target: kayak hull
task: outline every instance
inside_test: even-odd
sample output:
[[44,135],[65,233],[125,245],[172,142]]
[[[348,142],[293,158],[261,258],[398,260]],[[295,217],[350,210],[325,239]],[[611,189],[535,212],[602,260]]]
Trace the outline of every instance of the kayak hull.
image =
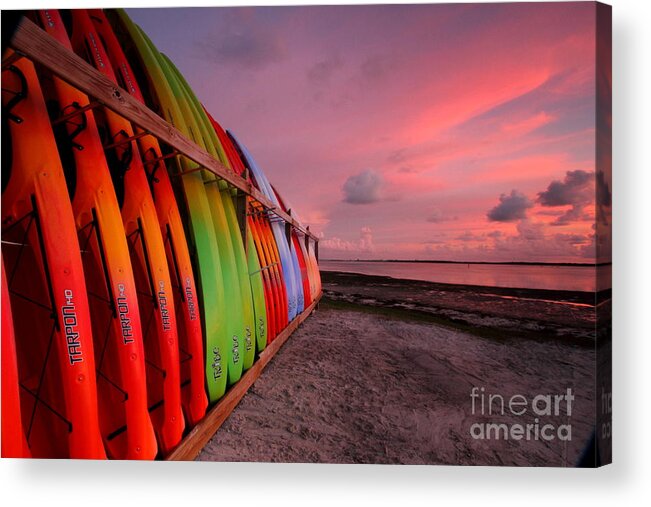
[[[32,456],[47,458],[84,458],[101,459],[106,457],[100,433],[91,319],[86,294],[86,287],[74,218],[63,170],[41,90],[33,64],[25,59],[21,59],[3,71],[3,115],[8,115],[8,132],[11,138],[11,170],[7,187],[3,190],[2,213],[3,259],[8,271],[7,287],[12,311],[18,374],[23,428]],[[9,105],[15,95],[8,91],[26,91],[21,100]],[[35,150],[33,144],[35,138],[39,139],[39,149]]]
[[[60,79],[46,79],[49,100],[57,105],[50,110],[55,118],[67,113],[77,113],[73,122],[64,122],[58,126],[58,146],[67,174],[73,174],[76,182],[70,191],[84,267],[94,336],[100,421],[103,440],[109,457],[121,459],[153,459],[158,451],[154,430],[148,409],[144,343],[137,291],[127,240],[118,201],[93,111],[78,111],[84,105],[89,103],[88,97]],[[41,24],[48,33],[72,51],[72,46],[62,19],[56,10],[38,12]],[[66,140],[73,136],[74,145]]]

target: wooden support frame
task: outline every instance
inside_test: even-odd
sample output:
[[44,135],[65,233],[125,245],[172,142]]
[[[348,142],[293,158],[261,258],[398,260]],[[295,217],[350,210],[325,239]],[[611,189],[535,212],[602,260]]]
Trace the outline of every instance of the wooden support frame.
[[163,458],[167,461],[191,461],[196,457],[232,412],[248,390],[259,377],[266,366],[280,349],[290,336],[299,326],[316,308],[321,297],[320,293],[311,305],[292,321],[288,325],[261,353],[250,369],[246,371],[239,381],[231,387],[198,424],[193,427],[180,443],[169,455]]
[[178,130],[86,62],[57,41],[27,18],[23,17],[9,44],[17,53],[43,66],[62,79],[94,99],[94,101],[112,110],[174,149],[180,154],[196,162],[200,166],[257,201],[267,209],[273,209],[275,214],[287,223],[306,234],[312,235],[303,226],[287,213],[275,207],[273,203],[247,180],[233,172],[193,142],[181,134]]

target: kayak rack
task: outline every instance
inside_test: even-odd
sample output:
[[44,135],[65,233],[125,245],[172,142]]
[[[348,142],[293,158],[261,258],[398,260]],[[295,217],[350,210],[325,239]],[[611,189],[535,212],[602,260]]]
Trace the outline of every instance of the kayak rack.
[[[238,219],[242,233],[246,238],[247,216],[264,215],[271,221],[284,223],[287,237],[289,241],[293,230],[304,236],[306,247],[312,240],[317,260],[319,238],[295,219],[290,210],[285,211],[254,187],[248,178],[238,175],[182,134],[172,125],[111,81],[81,58],[61,44],[31,21],[23,17],[8,44],[15,52],[2,60],[2,69],[6,68],[24,57],[39,65],[88,96],[89,102],[58,118],[55,122],[64,122],[85,111],[101,106],[107,107],[142,130],[138,134],[105,147],[106,148],[132,142],[141,137],[151,135],[170,148],[170,152],[152,160],[143,162],[148,165],[172,157],[183,156],[197,163],[200,167],[180,174],[206,169],[238,192],[235,198]],[[264,350],[257,355],[254,363],[217,403],[208,409],[205,416],[187,432],[182,441],[167,455],[162,457],[166,461],[193,460],[224,422],[260,375],[266,366],[291,335],[319,305],[321,292],[306,309],[286,326]]]

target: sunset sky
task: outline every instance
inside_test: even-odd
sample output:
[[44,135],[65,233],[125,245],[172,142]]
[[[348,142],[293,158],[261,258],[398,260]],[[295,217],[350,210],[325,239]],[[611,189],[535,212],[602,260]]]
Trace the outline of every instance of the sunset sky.
[[593,3],[507,4],[179,9],[128,9],[129,14],[180,69],[209,111],[246,144],[268,176],[311,229],[321,235],[321,258],[414,259],[589,262],[594,260],[595,82],[595,9]]

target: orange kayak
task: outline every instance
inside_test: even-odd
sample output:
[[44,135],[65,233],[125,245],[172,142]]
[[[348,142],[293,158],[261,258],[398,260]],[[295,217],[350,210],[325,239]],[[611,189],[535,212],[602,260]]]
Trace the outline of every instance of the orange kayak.
[[[109,136],[108,142],[116,146],[106,151],[114,187],[120,204],[123,223],[128,242],[138,296],[138,304],[143,324],[148,403],[150,413],[161,451],[166,454],[181,440],[184,427],[181,400],[179,350],[175,308],[165,248],[148,180],[134,135],[134,130],[130,122],[106,108],[97,108],[95,112],[97,120]],[[108,56],[102,43],[103,39],[96,30],[86,10],[71,10],[71,42],[74,50],[107,77],[117,84],[117,80],[112,68],[108,63]]]
[[[182,220],[160,146],[156,138],[151,136],[145,136],[138,139],[138,144],[155,205],[159,225],[164,242],[167,262],[172,281],[172,289],[175,307],[180,359],[180,378],[183,409],[189,425],[194,426],[205,414],[208,404],[204,383],[205,372],[203,363],[204,351],[199,300],[187,241]],[[88,12],[95,28],[100,35],[118,83],[144,105],[144,99],[134,73],[103,11],[92,9]]]
[[277,320],[278,307],[277,296],[274,286],[274,281],[268,267],[267,261],[264,255],[262,244],[256,225],[252,217],[248,217],[247,223],[253,240],[253,245],[256,251],[258,257],[263,278],[265,295],[265,303],[267,311],[267,326],[268,324],[267,341],[269,342],[273,340],[279,331],[278,328],[279,324]]
[[274,284],[273,285],[278,301],[276,318],[277,326],[277,334],[285,328],[289,324],[288,315],[288,297],[284,274],[280,260],[280,256],[269,219],[265,213],[261,212],[256,214],[252,220],[255,229],[257,229],[261,248],[264,253],[266,261],[266,265],[273,277]]
[[[100,432],[91,322],[75,222],[64,175],[41,89],[32,63],[24,58],[2,70],[2,95],[4,130],[12,139],[3,148],[3,164],[8,156],[11,162],[2,169],[10,172],[7,185],[2,194],[2,256],[7,269],[6,287],[11,305],[20,396],[20,410],[22,425],[32,456],[39,458],[106,458]],[[9,325],[9,313],[2,309],[3,328]],[[4,349],[2,367],[5,376],[5,360]],[[33,144],[38,138],[38,150]]]
[[287,314],[288,315],[286,290],[281,266],[278,261],[275,251],[274,238],[266,218],[259,214],[250,217],[249,223],[253,232],[255,245],[261,260],[262,269],[267,273],[269,279],[274,302],[273,306],[274,314],[274,333],[270,336],[269,341],[271,341],[288,325]]
[[[82,255],[92,321],[98,382],[97,386],[102,436],[109,456],[118,459],[153,459],[157,453],[157,444],[148,408],[144,345],[140,312],[129,250],[118,201],[93,112],[84,108],[89,102],[88,97],[60,79],[43,76],[42,83],[52,104],[50,112],[56,121],[60,154],[71,183],[69,187]],[[57,11],[45,10],[38,13],[41,26],[60,43],[72,50],[66,29]]]

